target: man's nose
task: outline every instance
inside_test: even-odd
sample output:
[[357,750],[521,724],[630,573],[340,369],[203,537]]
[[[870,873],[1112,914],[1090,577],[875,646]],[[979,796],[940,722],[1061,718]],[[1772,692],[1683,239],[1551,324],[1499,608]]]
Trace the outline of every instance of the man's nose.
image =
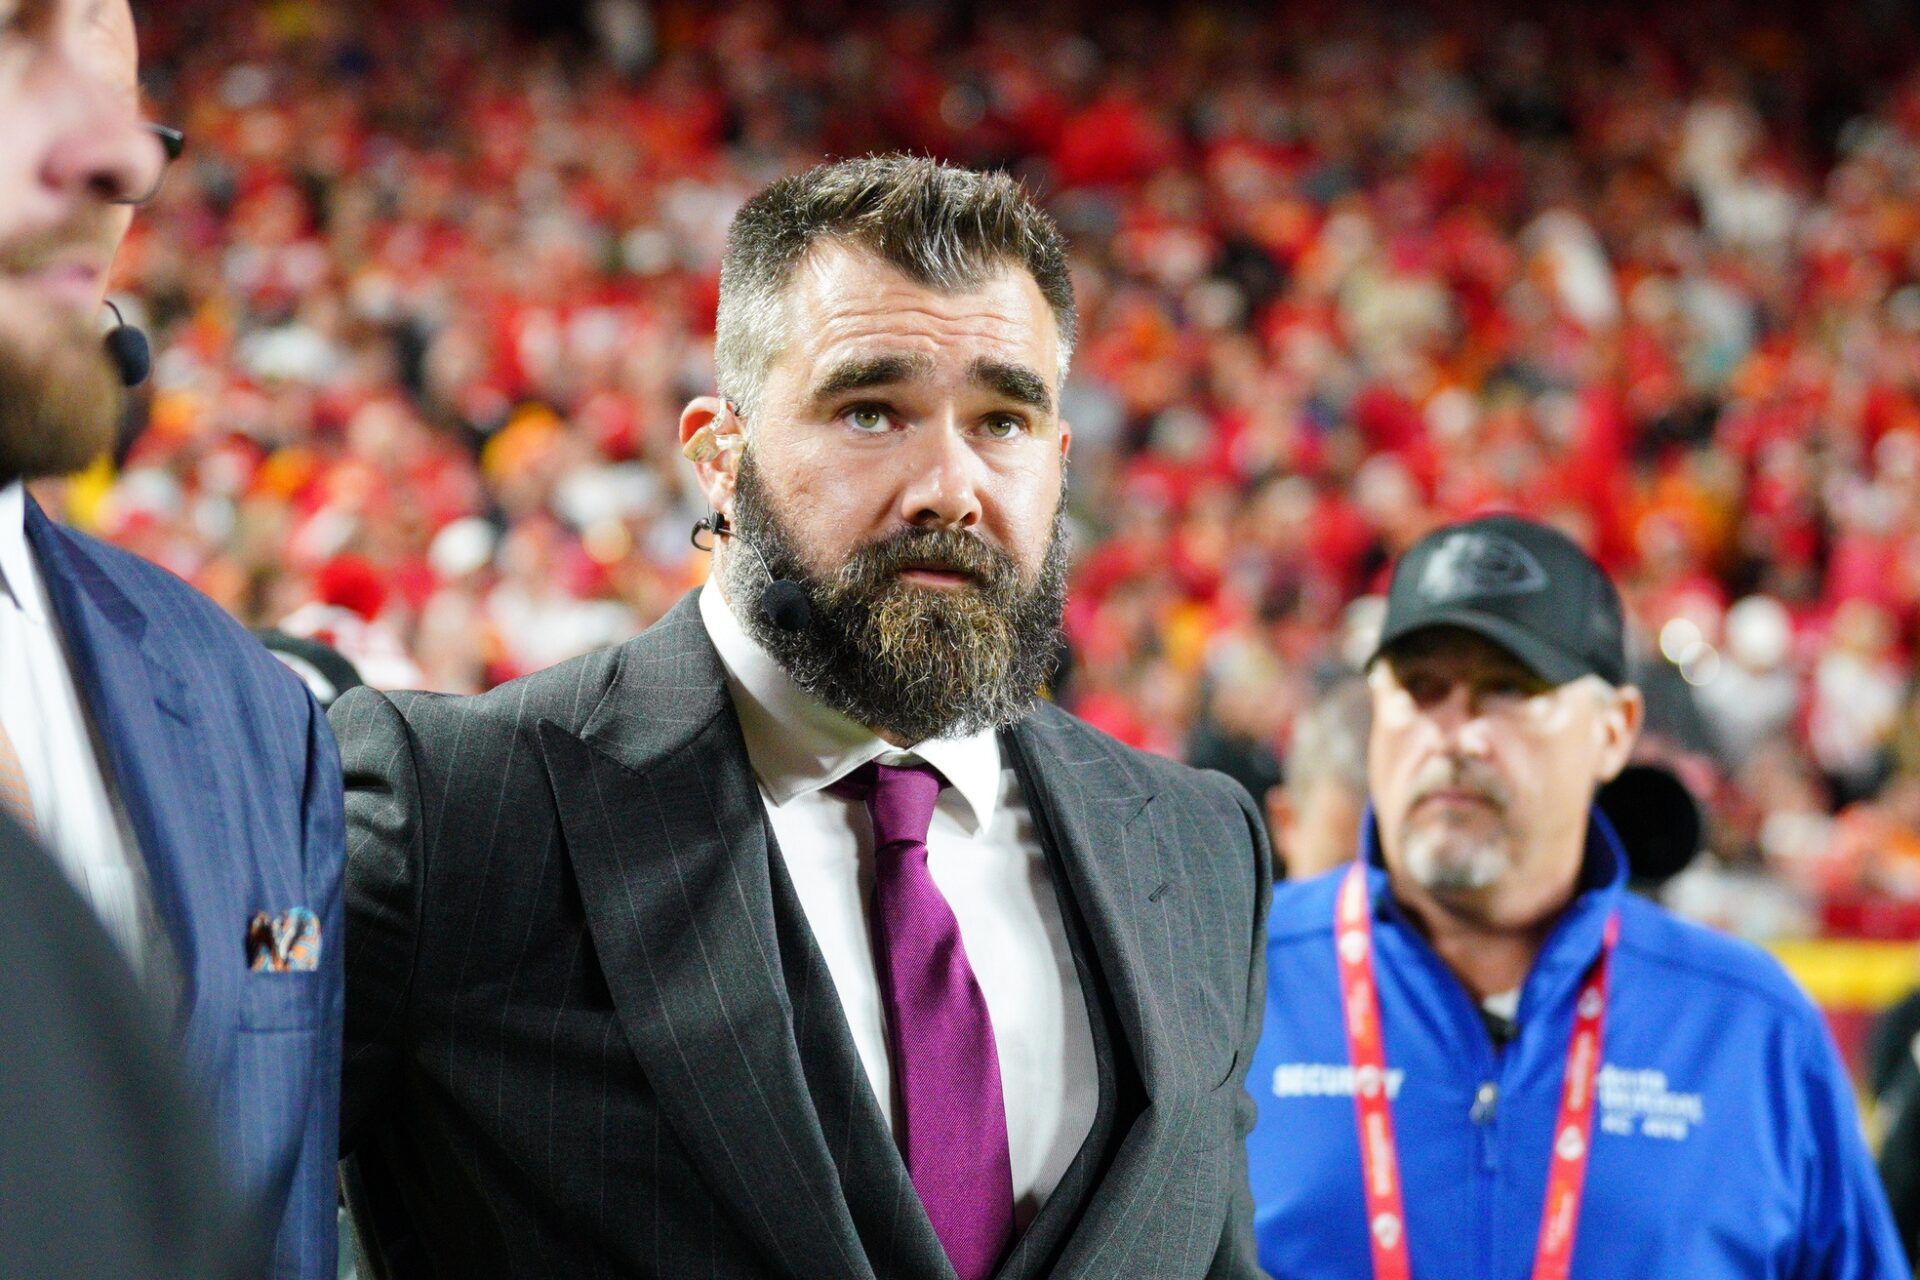
[[57,99],[65,108],[44,157],[39,176],[42,184],[65,199],[88,199],[103,202],[132,203],[147,197],[158,185],[167,157],[161,140],[146,126],[125,96],[116,92],[70,57],[56,56],[49,72]]
[[963,433],[950,421],[928,425],[909,463],[915,471],[902,492],[900,514],[906,522],[917,527],[968,529],[978,524],[984,511],[980,499],[982,463]]
[[1488,745],[1487,722],[1473,687],[1463,681],[1450,686],[1443,698],[1432,704],[1428,710],[1428,718],[1450,750],[1464,756],[1483,755]]

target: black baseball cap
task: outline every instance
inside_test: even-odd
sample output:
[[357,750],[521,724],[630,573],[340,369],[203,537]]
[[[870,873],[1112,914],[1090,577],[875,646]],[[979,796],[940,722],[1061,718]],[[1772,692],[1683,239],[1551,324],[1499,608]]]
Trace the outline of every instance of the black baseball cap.
[[1423,537],[1400,558],[1391,579],[1381,636],[1370,664],[1413,633],[1435,627],[1459,627],[1504,648],[1542,679],[1558,685],[1592,673],[1617,686],[1627,682],[1623,611],[1619,594],[1601,567],[1569,538],[1542,524],[1513,515],[1493,515],[1444,526]]

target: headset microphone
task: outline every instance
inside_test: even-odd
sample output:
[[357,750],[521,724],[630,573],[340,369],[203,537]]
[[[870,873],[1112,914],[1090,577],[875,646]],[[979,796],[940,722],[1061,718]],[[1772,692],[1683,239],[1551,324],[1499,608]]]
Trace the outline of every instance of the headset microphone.
[[792,579],[774,578],[760,549],[732,528],[724,515],[716,511],[696,523],[692,532],[692,545],[702,550],[710,550],[712,545],[704,546],[697,541],[701,531],[709,532],[716,538],[734,538],[751,550],[768,580],[768,584],[761,594],[758,605],[759,614],[777,628],[785,632],[796,633],[805,629],[811,621],[811,606],[803,587]]
[[114,315],[117,325],[105,334],[103,342],[108,357],[113,364],[123,385],[129,388],[140,385],[149,377],[152,367],[152,355],[149,340],[143,331],[126,323],[118,308],[110,299],[105,303]]

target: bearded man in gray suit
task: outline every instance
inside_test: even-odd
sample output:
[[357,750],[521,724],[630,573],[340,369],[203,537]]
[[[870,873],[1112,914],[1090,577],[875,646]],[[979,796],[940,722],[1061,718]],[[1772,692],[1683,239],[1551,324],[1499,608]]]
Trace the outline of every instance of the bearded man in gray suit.
[[407,1236],[392,1252],[430,1275],[908,1280],[1256,1277],[1242,1141],[1254,1115],[1242,1083],[1258,1030],[1269,857],[1258,814],[1234,783],[1128,749],[1036,697],[1054,665],[1066,581],[1062,513],[1070,430],[1057,411],[1076,321],[1062,238],[1011,180],[901,156],[831,163],[772,185],[732,225],[722,272],[716,358],[720,394],[688,404],[680,425],[719,539],[711,581],[635,640],[469,699],[352,692],[332,712],[346,761],[350,823],[346,1147],[364,1164],[372,1214]]

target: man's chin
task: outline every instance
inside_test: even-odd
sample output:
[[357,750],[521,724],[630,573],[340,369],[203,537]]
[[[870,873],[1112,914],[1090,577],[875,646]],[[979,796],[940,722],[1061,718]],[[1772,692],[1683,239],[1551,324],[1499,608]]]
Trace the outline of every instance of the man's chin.
[[122,387],[95,333],[77,322],[32,335],[8,332],[13,326],[0,326],[0,484],[68,474],[82,469],[112,447],[122,408]]
[[752,612],[746,626],[810,697],[899,742],[923,741],[1012,725],[1025,716],[1054,670],[1065,591],[1066,547],[1063,510],[1058,508],[1042,563],[1027,584],[1009,556],[960,533],[903,532],[883,543],[857,549],[833,565],[807,553],[767,499],[751,448],[738,464],[734,517],[742,541],[754,544],[766,562],[729,553],[722,562],[731,598],[757,599],[768,575],[800,581],[812,602],[810,623],[796,632],[784,631]]
[[1505,875],[1509,862],[1504,852],[1490,839],[1470,837],[1461,832],[1430,833],[1415,831],[1408,834],[1407,868],[1414,881],[1429,892],[1439,896],[1480,894],[1498,885]]

